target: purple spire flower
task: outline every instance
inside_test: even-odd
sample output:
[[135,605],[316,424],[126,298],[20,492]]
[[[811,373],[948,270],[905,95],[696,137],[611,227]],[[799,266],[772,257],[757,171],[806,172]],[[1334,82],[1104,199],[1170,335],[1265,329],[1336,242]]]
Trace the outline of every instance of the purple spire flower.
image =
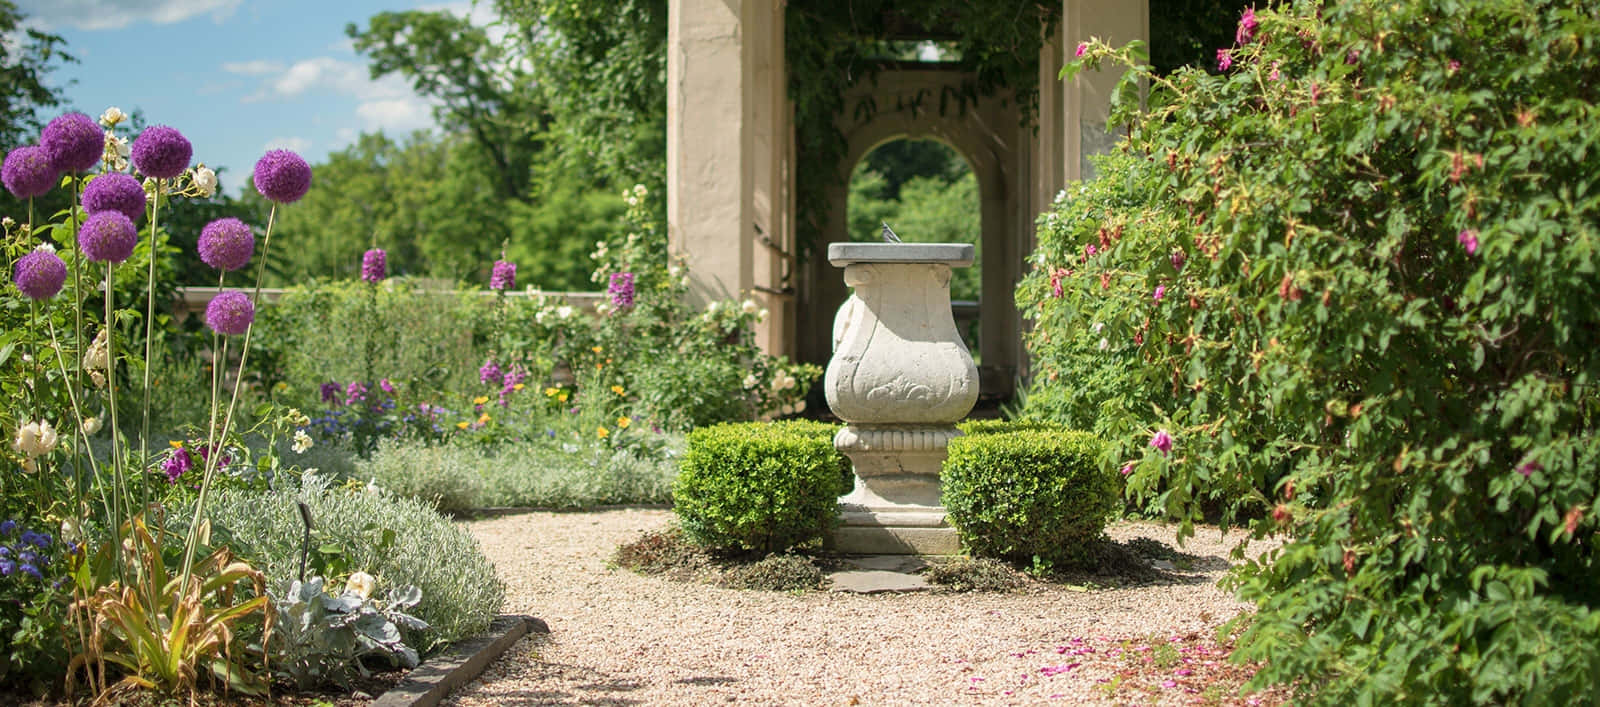
[[347,386],[345,390],[347,396],[344,402],[347,405],[353,405],[354,403],[364,401],[369,389],[365,384],[357,381],[352,381]]
[[500,291],[514,288],[516,264],[503,260],[497,260],[493,265],[489,285],[490,289]]
[[79,246],[84,255],[91,261],[100,262],[121,263],[131,256],[137,242],[137,229],[132,220],[119,211],[103,211],[89,216],[78,233]]
[[628,308],[633,305],[635,292],[634,283],[634,274],[630,272],[610,274],[608,290],[613,305],[619,308]]
[[36,300],[43,300],[52,297],[61,290],[67,273],[65,265],[61,259],[53,250],[42,247],[20,257],[14,267],[14,281],[18,289],[25,295]]
[[337,397],[342,387],[336,382],[325,382],[320,385],[320,391],[321,401],[325,403],[333,403],[337,402]]
[[168,457],[162,464],[162,468],[166,475],[169,484],[176,483],[179,477],[193,468],[193,461],[185,447],[176,447],[171,452]]
[[1170,454],[1174,443],[1173,438],[1167,430],[1163,429],[1159,429],[1152,437],[1147,445],[1158,450],[1164,455]]
[[495,360],[490,357],[480,368],[480,382],[487,384],[501,379],[502,373]]
[[255,240],[250,227],[239,219],[229,217],[212,221],[203,228],[198,240],[198,251],[202,260],[208,265],[226,271],[237,270],[245,266],[253,255]]
[[147,176],[162,179],[177,177],[188,168],[193,152],[190,142],[177,129],[160,125],[147,128],[134,140],[131,149],[132,162],[139,172]]
[[291,150],[269,150],[257,163],[253,175],[253,181],[259,193],[269,200],[280,203],[292,203],[303,197],[310,188],[312,180],[312,170],[305,160]]
[[82,205],[87,213],[92,214],[104,211],[117,211],[123,213],[132,221],[137,222],[144,216],[146,205],[146,193],[138,180],[130,175],[119,173],[108,173],[94,177],[83,190]]
[[95,121],[84,113],[72,112],[61,115],[50,122],[41,133],[40,145],[46,150],[51,164],[58,172],[81,171],[91,168],[101,159],[104,148],[104,133]]
[[1236,33],[1236,43],[1241,46],[1250,42],[1253,38],[1258,28],[1259,24],[1255,17],[1253,6],[1245,9],[1239,21]]
[[374,248],[365,252],[362,260],[361,279],[372,283],[378,283],[386,278],[386,251]]
[[214,331],[223,335],[242,335],[248,330],[253,321],[255,311],[254,304],[246,294],[240,291],[231,290],[219,293],[209,303],[206,310],[206,323]]
[[43,195],[55,185],[59,172],[52,164],[47,151],[40,146],[22,146],[14,149],[8,153],[0,170],[0,178],[6,189],[19,199],[25,199]]

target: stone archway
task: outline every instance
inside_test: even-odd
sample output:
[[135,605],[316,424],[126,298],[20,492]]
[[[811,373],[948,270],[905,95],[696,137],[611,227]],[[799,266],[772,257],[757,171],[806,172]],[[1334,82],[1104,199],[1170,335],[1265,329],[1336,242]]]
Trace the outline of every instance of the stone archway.
[[832,316],[849,293],[838,273],[821,253],[828,241],[846,241],[849,171],[875,147],[897,139],[935,139],[953,148],[969,163],[978,184],[981,210],[981,251],[984,255],[979,319],[981,350],[980,388],[986,397],[1009,397],[1021,362],[1020,319],[1014,305],[1013,290],[1022,273],[1025,240],[1031,222],[1018,219],[1029,207],[1022,177],[1027,174],[1029,131],[1023,127],[1015,102],[1000,94],[965,106],[942,97],[962,94],[962,84],[976,80],[972,73],[942,68],[888,69],[843,91],[845,112],[836,123],[848,146],[843,159],[835,166],[841,176],[826,194],[829,207],[825,236],[807,260],[798,294],[797,327],[800,331],[798,356],[804,360],[826,361],[830,355]]

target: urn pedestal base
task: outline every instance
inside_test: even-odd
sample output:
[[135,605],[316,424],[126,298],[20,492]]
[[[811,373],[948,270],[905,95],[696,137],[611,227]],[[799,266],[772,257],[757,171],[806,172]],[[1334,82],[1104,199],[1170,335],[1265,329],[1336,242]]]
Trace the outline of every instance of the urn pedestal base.
[[960,542],[941,505],[939,475],[949,439],[959,434],[953,426],[848,425],[835,436],[835,447],[851,459],[857,477],[854,491],[840,499],[842,524],[832,534],[830,548],[844,554],[894,554],[951,555],[960,553]]

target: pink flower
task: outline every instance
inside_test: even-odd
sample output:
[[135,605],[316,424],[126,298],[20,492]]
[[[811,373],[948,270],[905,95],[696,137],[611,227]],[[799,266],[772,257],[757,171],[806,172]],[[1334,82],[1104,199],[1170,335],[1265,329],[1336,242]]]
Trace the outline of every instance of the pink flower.
[[1161,685],[1164,688],[1173,688],[1177,687],[1176,681],[1168,679],[1162,682]]
[[1084,56],[1087,50],[1088,46],[1087,42],[1082,42],[1077,45],[1075,52],[1075,57],[1080,58]]
[[1478,232],[1474,229],[1463,229],[1458,235],[1457,240],[1463,247],[1468,255],[1474,255],[1479,245],[1477,236]]
[[1233,63],[1230,49],[1218,49],[1216,54],[1219,71],[1226,71],[1230,69]]
[[1520,465],[1516,468],[1516,472],[1526,477],[1530,477],[1533,472],[1543,470],[1542,464],[1536,461],[1529,461]]
[[1159,429],[1152,437],[1147,446],[1157,449],[1164,455],[1170,454],[1174,443],[1174,439],[1166,429]]
[[1164,285],[1158,285],[1155,289],[1153,295],[1153,300],[1157,302],[1161,301],[1163,299],[1166,289]]
[[1459,70],[1461,66],[1461,62],[1454,59],[1448,60],[1448,67],[1449,71],[1453,73],[1458,70]]
[[1279,66],[1280,62],[1274,60],[1269,75],[1269,80],[1276,81],[1280,80],[1281,76],[1279,70]]
[[1124,476],[1127,476],[1131,474],[1135,467],[1134,463],[1130,462],[1121,467],[1120,473]]
[[1085,247],[1085,258],[1093,257],[1097,252],[1096,246],[1093,244],[1087,244]]
[[1181,250],[1175,250],[1169,255],[1169,260],[1173,268],[1178,271],[1182,270],[1186,262],[1187,257],[1185,251]]
[[1239,21],[1236,33],[1236,43],[1240,45],[1244,45],[1252,40],[1258,28],[1259,24],[1255,17],[1253,7],[1245,9]]

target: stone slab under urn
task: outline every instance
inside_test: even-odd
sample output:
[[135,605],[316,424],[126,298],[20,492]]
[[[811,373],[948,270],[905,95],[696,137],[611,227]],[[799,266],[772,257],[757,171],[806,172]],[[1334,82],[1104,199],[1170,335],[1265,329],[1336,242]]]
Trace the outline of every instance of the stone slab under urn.
[[835,447],[851,459],[856,477],[854,490],[840,500],[843,523],[831,536],[831,548],[846,554],[957,554],[961,548],[940,501],[939,475],[949,440],[960,434],[953,425],[968,414],[978,398],[978,371],[955,326],[948,290],[952,268],[972,265],[974,245],[953,243],[832,243],[828,249],[829,262],[844,269],[844,280],[854,291],[836,315],[833,333],[834,352],[823,381],[829,406],[847,425],[835,436]]

